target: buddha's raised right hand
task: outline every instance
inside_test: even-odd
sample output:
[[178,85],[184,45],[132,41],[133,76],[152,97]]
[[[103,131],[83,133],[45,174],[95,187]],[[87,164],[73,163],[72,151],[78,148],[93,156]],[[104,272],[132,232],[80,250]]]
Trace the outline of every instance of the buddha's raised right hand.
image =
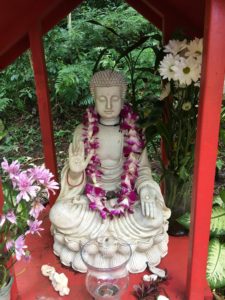
[[81,141],[74,147],[72,143],[70,144],[69,149],[69,161],[70,175],[76,177],[76,176],[84,171],[89,163],[94,153],[91,151],[88,155],[86,159],[85,158],[84,144],[83,141]]

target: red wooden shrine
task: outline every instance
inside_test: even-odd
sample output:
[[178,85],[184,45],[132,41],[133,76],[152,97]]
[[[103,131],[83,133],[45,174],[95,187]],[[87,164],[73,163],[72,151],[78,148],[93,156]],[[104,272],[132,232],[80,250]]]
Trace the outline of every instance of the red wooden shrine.
[[[205,277],[208,249],[209,232],[212,203],[220,117],[220,113],[225,67],[225,0],[219,0],[135,0],[127,0],[128,3],[163,32],[165,42],[169,39],[172,32],[177,28],[181,28],[191,36],[204,37],[204,49],[198,122],[195,156],[195,164],[191,219],[191,229],[189,238],[170,238],[169,255],[162,263],[162,267],[167,267],[171,275],[168,291],[172,293],[169,299],[186,299],[193,300],[212,299],[208,292]],[[0,69],[4,68],[12,62],[27,49],[31,48],[37,95],[42,137],[46,166],[57,176],[57,172],[51,116],[47,82],[47,77],[42,40],[42,35],[55,25],[82,1],[76,0],[6,0],[2,0],[0,7]],[[12,298],[29,300],[34,299],[41,299],[37,291],[43,288],[47,291],[51,288],[49,283],[39,275],[41,263],[51,263],[61,268],[60,264],[51,252],[51,238],[49,234],[49,225],[46,218],[46,230],[42,241],[37,240],[29,242],[34,251],[32,265],[26,267],[21,264],[16,267],[17,289],[15,283]],[[84,276],[66,269],[72,287],[71,294],[67,299],[90,299],[84,288]],[[131,284],[138,284],[142,275],[131,275]],[[48,292],[52,299],[63,299],[55,293]],[[124,299],[133,299],[132,295],[127,293]],[[3,197],[0,191],[0,208],[3,201]]]

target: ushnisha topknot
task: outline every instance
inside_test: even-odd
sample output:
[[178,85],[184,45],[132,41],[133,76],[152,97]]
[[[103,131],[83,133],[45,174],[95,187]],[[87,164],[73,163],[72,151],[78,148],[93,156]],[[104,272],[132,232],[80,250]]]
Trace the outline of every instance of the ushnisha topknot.
[[95,88],[98,87],[104,87],[119,86],[121,87],[122,99],[124,99],[126,94],[127,87],[127,83],[125,79],[122,74],[116,71],[110,70],[103,70],[105,71],[100,71],[95,73],[92,78],[90,82],[90,90],[93,98],[95,98]]

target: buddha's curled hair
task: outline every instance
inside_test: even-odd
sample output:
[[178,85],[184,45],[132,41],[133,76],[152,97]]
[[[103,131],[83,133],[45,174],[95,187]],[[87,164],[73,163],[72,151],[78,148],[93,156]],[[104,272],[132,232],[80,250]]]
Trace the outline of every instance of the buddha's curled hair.
[[122,99],[124,99],[126,94],[127,87],[127,83],[125,79],[122,74],[116,71],[110,70],[103,70],[105,71],[100,71],[95,73],[92,78],[90,84],[90,90],[93,98],[95,98],[95,88],[98,87],[104,87],[119,86],[121,87]]

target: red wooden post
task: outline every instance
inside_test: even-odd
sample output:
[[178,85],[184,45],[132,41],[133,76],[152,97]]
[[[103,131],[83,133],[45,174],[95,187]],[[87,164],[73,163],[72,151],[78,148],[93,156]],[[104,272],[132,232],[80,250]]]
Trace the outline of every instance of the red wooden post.
[[204,37],[204,49],[200,99],[195,156],[194,179],[192,201],[191,224],[190,234],[189,255],[187,281],[187,298],[190,300],[197,300],[204,299],[204,289],[207,260],[210,223],[214,187],[215,169],[217,155],[218,139],[223,84],[224,80],[225,62],[225,0],[210,0],[206,2],[205,28]]
[[[33,67],[36,87],[36,91],[38,100],[38,105],[42,137],[42,141],[44,150],[45,162],[46,167],[50,169],[55,176],[56,181],[57,179],[57,166],[56,161],[54,140],[53,133],[52,119],[51,114],[49,97],[47,79],[47,73],[46,69],[42,39],[41,24],[35,24],[35,26],[31,27],[29,34],[30,46],[32,54]],[[52,196],[50,199],[50,206],[54,203],[56,196]]]

